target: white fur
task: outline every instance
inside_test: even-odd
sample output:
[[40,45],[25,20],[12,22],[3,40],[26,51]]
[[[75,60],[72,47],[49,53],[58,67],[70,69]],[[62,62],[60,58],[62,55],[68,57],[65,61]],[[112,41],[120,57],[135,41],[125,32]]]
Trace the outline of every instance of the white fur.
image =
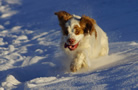
[[75,17],[71,19],[66,23],[66,27],[68,28],[68,34],[69,32],[68,36],[64,36],[64,43],[65,41],[68,45],[69,43],[68,44],[67,39],[71,39],[70,38],[75,40],[75,43],[73,44],[77,44],[84,36],[83,34],[77,35],[75,35],[74,31],[75,33],[74,26],[77,25],[80,27],[79,22],[78,18],[79,19],[77,16],[73,16]]
[[[95,27],[97,34],[97,38],[95,37],[95,33],[94,33],[91,35],[87,34],[89,35],[84,36],[84,34],[79,35],[75,35],[73,29],[74,25],[79,25],[80,27],[79,22],[79,20],[76,20],[81,18],[78,16],[74,16],[74,18],[70,19],[66,24],[66,25],[68,28],[69,32],[68,36],[64,35],[62,36],[61,43],[62,48],[65,52],[70,60],[71,60],[70,63],[71,63],[70,66],[71,71],[73,71],[74,72],[79,70],[80,68],[85,67],[90,67],[91,65],[90,61],[98,57],[108,55],[109,50],[108,43],[108,38],[105,32],[96,24]],[[80,42],[79,43],[79,45],[75,50],[71,51],[67,48],[64,48],[64,44],[68,42],[67,41],[68,38],[72,38],[76,40],[75,44],[76,43]],[[75,19],[76,18],[78,19]]]

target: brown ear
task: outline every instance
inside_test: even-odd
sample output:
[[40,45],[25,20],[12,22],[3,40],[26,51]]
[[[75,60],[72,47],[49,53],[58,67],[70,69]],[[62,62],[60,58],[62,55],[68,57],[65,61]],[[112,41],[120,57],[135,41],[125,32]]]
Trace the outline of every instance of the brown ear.
[[72,16],[72,15],[68,13],[65,11],[58,11],[60,12],[55,12],[55,15],[57,15],[59,20],[60,24],[63,23],[64,23],[73,17]]
[[92,35],[93,31],[95,33],[95,37],[97,37],[97,33],[95,27],[96,21],[93,19],[87,16],[82,16],[81,21],[80,19],[80,24],[84,31],[85,36],[86,35],[88,34]]

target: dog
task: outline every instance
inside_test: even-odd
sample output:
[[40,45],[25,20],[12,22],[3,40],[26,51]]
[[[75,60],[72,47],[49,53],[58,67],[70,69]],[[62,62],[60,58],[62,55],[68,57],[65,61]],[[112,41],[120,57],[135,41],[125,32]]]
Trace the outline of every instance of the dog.
[[108,38],[105,32],[97,25],[95,20],[94,19],[84,15],[82,17],[72,14],[74,15],[72,15],[65,11],[58,11],[60,12],[55,12],[55,15],[57,15],[59,22],[59,24],[62,30],[61,47],[64,51],[68,57],[69,58],[71,59],[70,66],[70,71],[72,72],[76,72],[83,68],[90,67],[90,61],[99,57],[108,55],[109,49],[108,42]]

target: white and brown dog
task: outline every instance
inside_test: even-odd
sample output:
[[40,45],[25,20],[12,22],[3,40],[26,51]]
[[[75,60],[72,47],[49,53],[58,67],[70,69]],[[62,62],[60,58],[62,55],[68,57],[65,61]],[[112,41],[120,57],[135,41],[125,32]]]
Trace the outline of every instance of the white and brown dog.
[[82,17],[70,14],[65,11],[60,11],[55,13],[58,17],[60,27],[61,25],[62,33],[61,46],[65,52],[69,57],[71,60],[70,66],[70,70],[73,72],[75,72],[84,67],[89,67],[90,65],[90,61],[98,57],[108,55],[109,50],[108,43],[108,38],[105,32],[97,25],[95,20],[87,16],[82,16]]

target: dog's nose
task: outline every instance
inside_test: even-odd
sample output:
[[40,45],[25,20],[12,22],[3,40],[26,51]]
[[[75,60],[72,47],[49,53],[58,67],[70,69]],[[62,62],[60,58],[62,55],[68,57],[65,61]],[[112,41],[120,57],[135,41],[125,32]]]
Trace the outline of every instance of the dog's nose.
[[68,43],[72,44],[76,41],[73,39],[68,39],[68,41],[67,39]]

